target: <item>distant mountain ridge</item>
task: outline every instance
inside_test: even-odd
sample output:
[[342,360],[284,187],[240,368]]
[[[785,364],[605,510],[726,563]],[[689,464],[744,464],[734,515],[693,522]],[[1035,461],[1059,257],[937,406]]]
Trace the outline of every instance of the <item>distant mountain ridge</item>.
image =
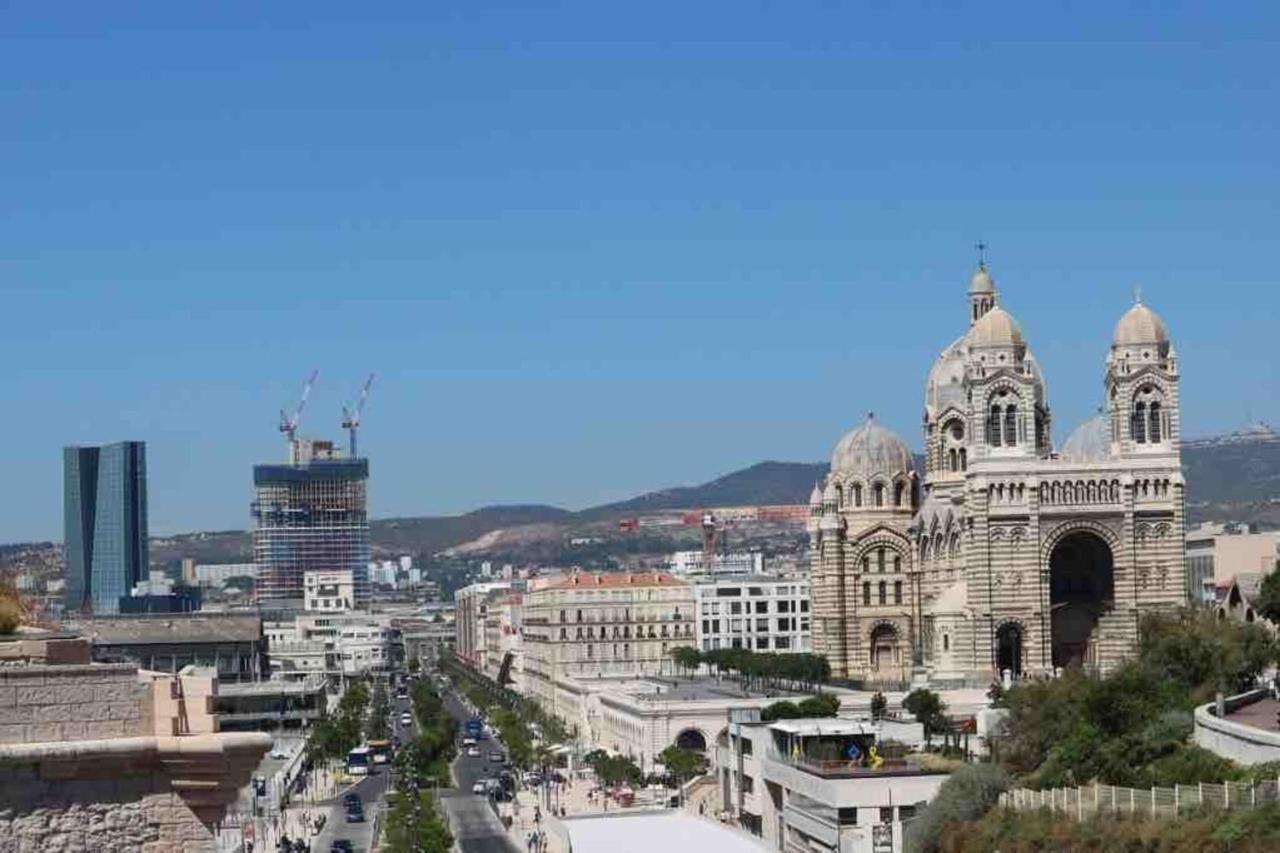
[[[812,487],[829,471],[826,463],[766,461],[732,472],[702,484],[664,489],[576,512],[548,505],[493,505],[459,515],[377,519],[370,524],[375,555],[435,553],[474,540],[494,530],[546,524],[548,532],[658,511],[721,506],[806,504]],[[1191,524],[1203,521],[1235,521],[1280,529],[1280,434],[1266,424],[1255,424],[1234,433],[1184,442],[1183,460],[1189,486],[1187,506]],[[246,531],[226,531],[155,538],[152,545],[153,558],[160,562],[190,556],[204,562],[236,562],[251,559],[250,537]],[[0,546],[0,566],[8,561],[3,556],[24,546]]]

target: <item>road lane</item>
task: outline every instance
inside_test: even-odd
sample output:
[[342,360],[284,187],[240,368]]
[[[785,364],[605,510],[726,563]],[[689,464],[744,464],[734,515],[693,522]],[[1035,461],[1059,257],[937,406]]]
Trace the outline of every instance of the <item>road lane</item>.
[[[461,750],[453,765],[454,778],[457,784],[456,791],[443,794],[442,801],[450,816],[450,829],[463,853],[520,853],[494,813],[487,796],[472,794],[471,789],[477,780],[497,773],[499,766],[488,763],[487,753],[499,748],[497,740],[481,740],[482,750],[480,757],[470,757]],[[445,706],[449,713],[461,723],[470,718],[470,713],[451,690],[444,695]]]

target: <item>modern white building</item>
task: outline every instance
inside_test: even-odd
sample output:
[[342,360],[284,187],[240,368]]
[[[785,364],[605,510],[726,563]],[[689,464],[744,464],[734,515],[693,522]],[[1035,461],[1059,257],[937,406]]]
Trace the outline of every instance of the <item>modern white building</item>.
[[384,669],[394,664],[402,653],[402,643],[389,615],[377,615],[360,612],[312,612],[298,613],[292,621],[264,622],[263,631],[268,641],[268,653],[273,676],[290,679],[323,673],[335,684],[343,678]]
[[334,571],[309,571],[304,574],[304,611],[336,612],[349,611],[354,607],[355,597],[355,584],[353,574],[350,570],[338,570]]
[[673,553],[669,560],[670,573],[683,577],[710,575],[740,575],[759,574],[764,572],[764,554],[757,552],[746,552],[725,554],[716,556],[711,567],[705,566],[705,554],[701,551],[683,551]]
[[697,604],[696,647],[703,651],[734,648],[763,652],[797,653],[811,651],[810,590],[808,580],[753,575],[734,579],[725,578],[692,580]]
[[731,722],[726,737],[715,747],[714,768],[720,794],[719,806],[744,829],[760,838],[768,848],[779,851],[829,851],[833,853],[871,853],[902,850],[902,822],[911,819],[936,795],[947,774],[925,770],[911,757],[886,757],[877,753],[885,747],[876,724],[839,719],[781,721],[773,723]]
[[221,587],[231,578],[240,577],[257,579],[259,568],[256,563],[241,563],[239,564],[197,564],[194,568],[194,577],[197,584],[202,587]]

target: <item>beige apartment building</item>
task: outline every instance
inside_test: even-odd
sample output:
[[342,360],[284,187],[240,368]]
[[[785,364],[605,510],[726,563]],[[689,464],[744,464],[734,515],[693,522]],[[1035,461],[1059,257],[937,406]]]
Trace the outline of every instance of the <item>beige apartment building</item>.
[[558,683],[564,680],[652,675],[672,671],[668,653],[671,648],[695,645],[695,598],[692,586],[666,573],[580,573],[537,581],[525,595],[523,622],[524,658],[524,690],[554,714]]

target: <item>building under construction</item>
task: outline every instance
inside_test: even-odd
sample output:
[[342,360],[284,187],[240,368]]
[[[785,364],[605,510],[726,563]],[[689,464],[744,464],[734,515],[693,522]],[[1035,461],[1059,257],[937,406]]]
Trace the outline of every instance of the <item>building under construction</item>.
[[257,595],[260,602],[302,601],[305,575],[308,571],[352,570],[357,606],[367,602],[370,591],[367,566],[371,554],[367,505],[368,459],[345,458],[336,453],[331,442],[297,440],[289,464],[267,464],[254,466],[255,499],[252,508],[255,525],[253,535],[254,560],[258,566]]
[[370,537],[367,507],[368,460],[356,455],[356,431],[372,377],[366,382],[355,410],[344,409],[343,427],[350,431],[350,453],[344,456],[333,442],[296,438],[296,430],[316,375],[312,374],[297,410],[291,416],[281,412],[280,430],[288,439],[289,463],[254,465],[255,497],[252,506],[254,560],[258,567],[256,586],[257,598],[262,603],[303,605],[305,572],[351,570],[357,607],[367,604],[370,594],[368,567],[370,556]]

